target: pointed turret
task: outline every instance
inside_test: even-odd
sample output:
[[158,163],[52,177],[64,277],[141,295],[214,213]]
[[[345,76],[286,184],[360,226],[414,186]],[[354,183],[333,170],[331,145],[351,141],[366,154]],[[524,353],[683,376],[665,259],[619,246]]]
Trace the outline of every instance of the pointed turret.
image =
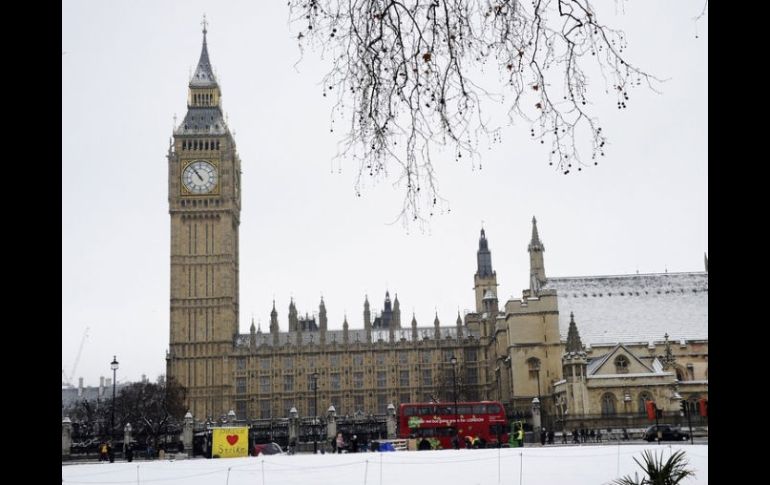
[[365,295],[364,312],[364,326],[366,335],[366,339],[367,343],[371,343],[372,339],[372,324],[371,319],[370,306],[368,300],[368,295]]
[[476,303],[476,313],[483,313],[485,310],[483,304],[483,298],[486,293],[490,291],[495,295],[497,285],[496,274],[492,267],[491,256],[484,228],[482,228],[480,234],[479,243],[477,253],[477,271],[474,276],[474,288]]
[[458,309],[457,321],[456,319],[457,333],[456,331],[458,340],[459,339],[463,338],[463,322]]
[[583,347],[576,324],[574,318],[574,314],[572,311],[570,314],[570,320],[567,339],[565,350],[568,353],[576,353],[583,352]]
[[321,301],[319,307],[319,318],[320,332],[320,336],[319,336],[321,344],[324,344],[326,340],[327,324],[327,315],[326,308],[324,302],[323,297],[321,297]]
[[704,261],[705,271],[708,272],[708,258],[707,253],[704,252]]
[[250,347],[252,350],[256,348],[257,342],[257,338],[255,326],[254,322],[254,318],[252,315],[250,330]]
[[[228,132],[221,108],[221,92],[213,71],[208,52],[206,36],[207,32],[205,18],[204,19],[203,40],[200,57],[195,71],[188,85],[188,111],[183,121],[175,130],[175,135],[224,135]],[[194,145],[195,140],[191,140],[190,149],[206,149],[206,145]]]
[[396,293],[393,303],[393,310],[392,325],[390,326],[401,329],[400,312],[400,304]]
[[279,332],[278,315],[275,306],[275,300],[273,300],[273,305],[272,310],[270,314],[270,332],[272,336],[273,344],[275,346],[277,346],[279,342]]
[[416,342],[418,340],[417,323],[415,314],[413,312],[413,317],[411,321],[412,336],[412,340]]
[[298,319],[297,310],[292,297],[290,302],[288,319],[289,317],[289,332],[295,331],[296,332],[300,331],[298,323]]
[[349,341],[349,325],[345,314],[343,324],[343,341],[346,345]]
[[210,62],[207,47],[207,23],[204,16],[203,38],[201,54],[198,63],[196,70],[190,82],[190,87],[216,87],[217,85],[216,79]]
[[588,360],[586,352],[584,350],[574,318],[574,314],[571,312],[565,352],[562,356],[562,374],[566,382],[566,386],[568,390],[570,413],[575,415],[579,415],[587,413],[590,407],[589,402],[589,395],[587,385],[587,368]]
[[439,319],[436,312],[436,314],[434,320],[434,335],[436,340],[440,340],[440,324]]
[[481,277],[488,277],[494,274],[491,261],[491,253],[488,247],[488,242],[485,235],[485,231],[482,227],[479,240],[479,247],[477,251],[477,274]]
[[528,246],[528,250],[530,254],[530,289],[535,296],[546,281],[546,277],[544,267],[544,261],[543,257],[544,247],[540,240],[538,232],[536,219],[533,215],[532,222],[532,237]]
[[395,342],[395,335],[394,328],[395,326],[393,316],[393,311],[389,294],[389,291],[386,291],[386,294],[383,312],[381,316],[383,327],[387,327],[389,331],[389,342]]

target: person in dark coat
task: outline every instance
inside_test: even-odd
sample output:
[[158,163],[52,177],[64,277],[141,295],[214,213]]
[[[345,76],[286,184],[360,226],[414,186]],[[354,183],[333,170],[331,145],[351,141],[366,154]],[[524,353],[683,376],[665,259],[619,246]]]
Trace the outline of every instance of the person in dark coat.
[[113,447],[112,446],[111,442],[108,442],[107,448],[108,452],[109,461],[110,463],[114,463],[115,456]]
[[546,442],[547,434],[545,428],[541,428],[540,437],[541,445],[544,446]]
[[420,451],[431,450],[431,446],[429,441],[425,438],[423,437],[420,441],[418,445],[418,450]]
[[126,445],[125,456],[127,462],[132,462],[133,458],[133,445],[129,443],[129,444]]

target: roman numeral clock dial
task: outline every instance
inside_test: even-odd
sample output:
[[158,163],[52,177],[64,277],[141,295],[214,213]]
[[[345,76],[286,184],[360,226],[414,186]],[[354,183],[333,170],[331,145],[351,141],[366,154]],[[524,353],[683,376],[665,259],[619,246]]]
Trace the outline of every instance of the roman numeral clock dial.
[[204,160],[199,160],[189,163],[184,169],[182,175],[182,184],[189,194],[199,195],[208,194],[214,191],[217,186],[218,178],[218,174],[216,166],[209,162]]

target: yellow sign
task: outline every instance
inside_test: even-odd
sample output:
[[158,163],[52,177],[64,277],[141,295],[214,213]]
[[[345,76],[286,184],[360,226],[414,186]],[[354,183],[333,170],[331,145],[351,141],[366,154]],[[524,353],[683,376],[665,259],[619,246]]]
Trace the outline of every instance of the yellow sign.
[[248,427],[223,427],[213,429],[212,444],[212,457],[215,455],[221,458],[240,457],[244,457],[248,456]]

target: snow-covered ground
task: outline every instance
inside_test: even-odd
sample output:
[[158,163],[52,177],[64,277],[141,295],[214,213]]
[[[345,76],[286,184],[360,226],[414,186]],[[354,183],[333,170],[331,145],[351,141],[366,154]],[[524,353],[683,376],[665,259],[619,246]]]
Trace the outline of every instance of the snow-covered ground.
[[620,476],[642,471],[632,458],[640,458],[642,450],[651,449],[668,457],[674,451],[684,448],[691,469],[695,469],[696,477],[684,481],[683,485],[708,484],[708,445],[650,445],[539,447],[516,449],[446,450],[435,451],[367,453],[332,455],[278,455],[231,459],[202,459],[170,461],[98,463],[61,466],[63,483],[80,484],[105,484],[220,485],[411,485],[548,485],[552,484],[591,485],[605,484]]

